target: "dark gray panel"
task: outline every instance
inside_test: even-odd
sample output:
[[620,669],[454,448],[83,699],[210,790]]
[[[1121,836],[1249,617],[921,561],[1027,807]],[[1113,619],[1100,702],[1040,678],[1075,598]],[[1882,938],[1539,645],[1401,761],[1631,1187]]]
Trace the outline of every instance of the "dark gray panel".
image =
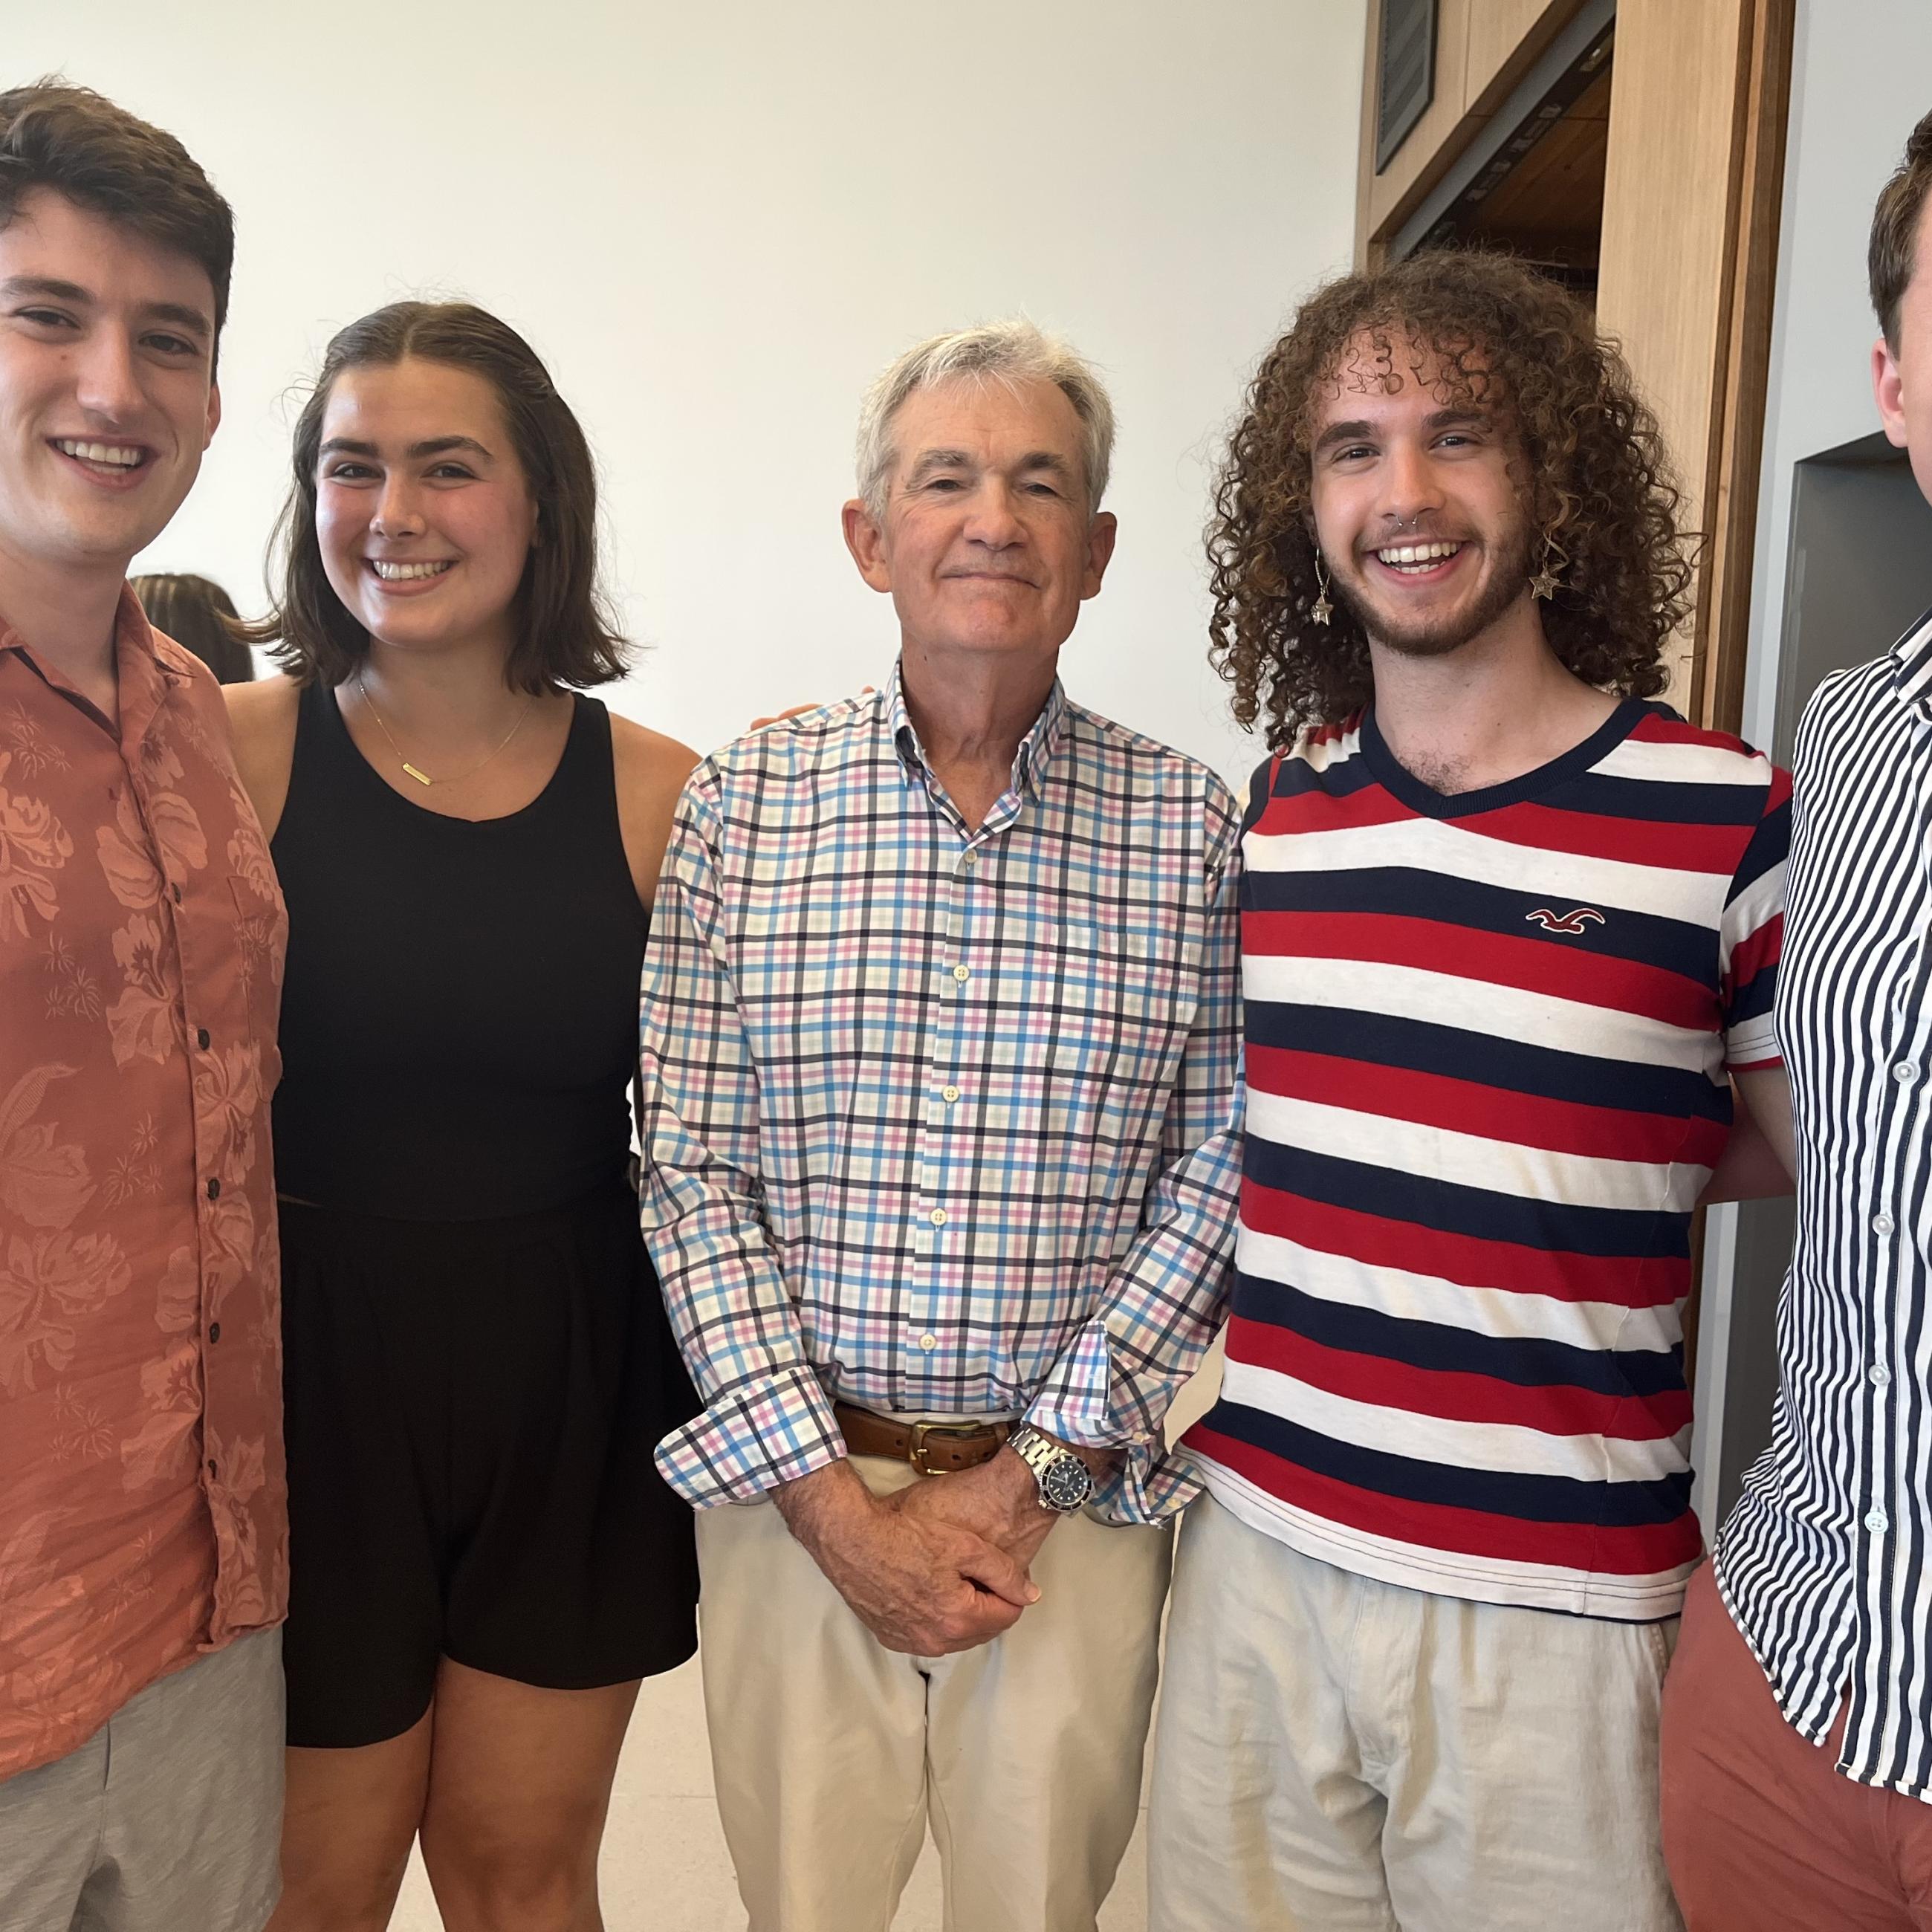
[[[1882,652],[1932,604],[1932,514],[1902,454],[1877,434],[1802,460],[1796,467],[1772,754],[1788,766],[1804,706],[1820,682],[1832,671],[1863,662]],[[1790,1257],[1794,1220],[1792,1203],[1788,1199],[1741,1204],[1717,1493],[1720,1522],[1736,1496],[1742,1474],[1769,1440],[1777,1378],[1775,1309]]]
[[1383,11],[1378,64],[1376,172],[1382,172],[1432,100],[1437,21],[1437,0],[1387,0]]
[[1773,754],[1788,765],[1802,710],[1820,682],[1832,670],[1864,662],[1884,651],[1932,602],[1932,510],[1920,493],[1904,454],[1877,434],[1799,462],[1796,466]]
[[1769,1441],[1778,1374],[1775,1310],[1790,1258],[1795,1222],[1795,1203],[1789,1198],[1739,1204],[1727,1370],[1717,1484],[1717,1519],[1706,1528],[1714,1532],[1738,1493],[1742,1474]]

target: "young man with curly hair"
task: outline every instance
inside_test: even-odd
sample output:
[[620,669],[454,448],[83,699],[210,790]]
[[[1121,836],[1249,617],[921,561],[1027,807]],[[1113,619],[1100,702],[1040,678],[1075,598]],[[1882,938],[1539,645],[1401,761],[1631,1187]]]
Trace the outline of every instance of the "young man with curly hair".
[[1425,256],[1319,290],[1262,364],[1221,482],[1212,536],[1215,652],[1245,723],[1264,716],[1276,750],[1256,774],[1245,819],[1242,913],[1247,1094],[1244,1187],[1226,1377],[1220,1403],[1185,1442],[1206,1492],[1190,1512],[1177,1570],[1150,1826],[1156,1932],[1479,1928],[1494,1932],[1665,1932],[1678,1923],[1658,1842],[1658,1711],[1685,1581],[1698,1559],[1680,1315],[1690,1282],[1690,1214],[1719,1166],[1760,1162],[1761,1141],[1726,1152],[1734,1087],[1778,1077],[1769,1013],[1780,941],[1789,786],[1766,758],[1655,702],[1690,580],[1657,430],[1616,352],[1568,294],[1509,261],[1461,254]]
[[[1932,1437],[1932,612],[1879,658],[1827,679],[1808,705],[1796,740],[1789,945],[1778,1018],[1798,1106],[1764,1123],[1798,1178],[1799,1210],[1791,1275],[1778,1306],[1780,1380],[1770,1445],[1748,1472],[1711,1564],[1693,1581],[1664,1723],[1664,1838],[1670,1868],[1690,1932],[1905,1932],[1932,1926],[1932,1626],[1925,1592],[1932,1532],[1925,1468]],[[1872,351],[1874,394],[1884,428],[1932,499],[1932,114],[1925,116],[1879,199],[1869,238],[1869,287],[1882,334]]]

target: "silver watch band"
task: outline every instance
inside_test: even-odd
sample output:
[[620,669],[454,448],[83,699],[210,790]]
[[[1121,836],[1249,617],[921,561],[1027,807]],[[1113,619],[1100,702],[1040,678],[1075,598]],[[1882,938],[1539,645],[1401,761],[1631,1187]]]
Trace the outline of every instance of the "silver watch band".
[[1034,1476],[1042,1507],[1057,1514],[1070,1514],[1082,1508],[1090,1498],[1094,1485],[1084,1460],[1030,1424],[1022,1423],[1009,1435],[1007,1444],[1027,1462]]

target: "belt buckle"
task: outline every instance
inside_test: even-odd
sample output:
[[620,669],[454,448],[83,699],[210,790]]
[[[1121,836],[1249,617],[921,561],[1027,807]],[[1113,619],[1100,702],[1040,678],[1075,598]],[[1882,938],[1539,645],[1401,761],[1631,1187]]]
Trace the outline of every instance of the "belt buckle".
[[947,1472],[929,1468],[925,1460],[926,1439],[931,1435],[962,1439],[979,1436],[987,1426],[984,1424],[950,1424],[921,1420],[911,1425],[912,1441],[907,1458],[918,1474],[925,1478]]

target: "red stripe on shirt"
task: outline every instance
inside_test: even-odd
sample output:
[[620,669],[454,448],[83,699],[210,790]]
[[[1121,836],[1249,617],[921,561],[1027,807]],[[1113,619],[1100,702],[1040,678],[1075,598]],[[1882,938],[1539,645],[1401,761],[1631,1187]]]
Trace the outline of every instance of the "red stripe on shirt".
[[1553,1252],[1508,1242],[1445,1232],[1324,1203],[1268,1186],[1249,1178],[1242,1183],[1241,1220],[1250,1228],[1372,1266],[1385,1266],[1469,1286],[1545,1295],[1568,1302],[1601,1302],[1626,1307],[1650,1307],[1674,1304],[1690,1290],[1690,1264],[1682,1257],[1598,1256]]
[[[1504,986],[1646,1018],[1690,1030],[1716,1032],[1720,1018],[1710,989],[1676,973],[1588,950],[1587,938],[1560,940],[1488,932],[1473,927],[1454,929],[1453,945],[1445,946],[1445,926],[1438,920],[1399,914],[1250,910],[1244,916],[1243,947],[1247,955],[1380,963],[1435,973],[1456,980]],[[1573,908],[1554,908],[1559,918]]]
[[1250,1044],[1246,1052],[1246,1078],[1252,1090],[1446,1130],[1531,1148],[1586,1157],[1632,1162],[1714,1166],[1726,1144],[1729,1130],[1720,1122],[1595,1106],[1478,1084],[1448,1076],[1385,1066],[1320,1053]]
[[1197,1424],[1185,1438],[1186,1445],[1243,1477],[1264,1491],[1310,1514],[1394,1541],[1459,1554],[1612,1576],[1640,1576],[1664,1574],[1696,1562],[1701,1552],[1701,1533],[1693,1512],[1664,1524],[1616,1527],[1531,1521],[1466,1508],[1390,1497],[1331,1478]]
[[1733,947],[1724,985],[1724,995],[1727,1002],[1735,998],[1738,989],[1749,985],[1762,970],[1780,963],[1784,921],[1780,910]]
[[1470,818],[1463,829],[1502,843],[1635,866],[1730,876],[1736,869],[1754,827],[1658,821],[1567,810],[1530,802],[1492,810]]
[[[1628,742],[1694,746],[1736,753],[1747,774],[1767,769],[1762,756],[1737,736],[1718,730],[1702,727],[1680,718],[1665,718],[1652,712],[1642,717],[1630,733]],[[1742,776],[1738,782],[1754,782],[1750,776]]]
[[1644,1397],[1630,1393],[1616,1397],[1568,1384],[1522,1385],[1468,1372],[1430,1370],[1390,1358],[1331,1348],[1281,1326],[1237,1317],[1230,1324],[1227,1340],[1228,1360],[1279,1372],[1336,1396],[1371,1406],[1462,1422],[1504,1424],[1559,1437],[1598,1436],[1633,1442],[1669,1440],[1690,1424],[1690,1397],[1682,1388]]
[[1378,826],[1412,820],[1414,814],[1380,785],[1370,785],[1347,794],[1332,794],[1318,788],[1286,796],[1270,798],[1251,833],[1269,837],[1310,834]]

